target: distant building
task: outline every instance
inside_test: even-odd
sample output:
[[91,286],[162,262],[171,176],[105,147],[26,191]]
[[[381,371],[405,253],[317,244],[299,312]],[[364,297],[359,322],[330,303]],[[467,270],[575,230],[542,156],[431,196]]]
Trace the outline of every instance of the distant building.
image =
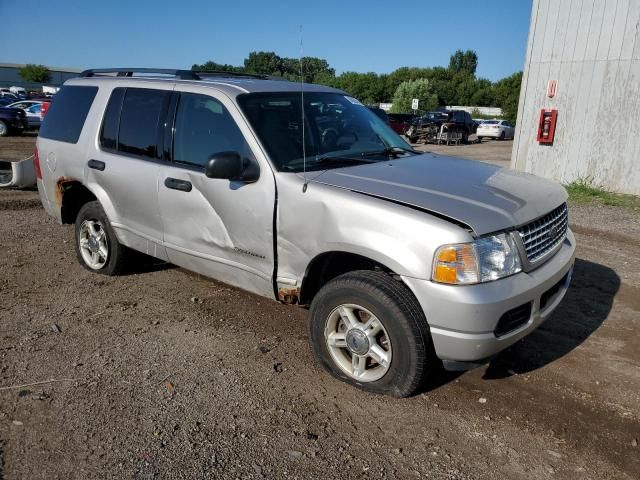
[[473,116],[475,114],[479,114],[485,116],[493,116],[497,118],[501,117],[503,113],[501,108],[497,107],[490,107],[468,106],[446,106],[446,110],[463,110],[467,112]]
[[[476,113],[487,116],[493,116],[498,118],[502,116],[502,109],[498,107],[490,107],[468,106],[447,106],[445,107],[440,107],[436,110],[462,110],[466,111],[472,115]],[[394,103],[380,103],[379,108],[386,111],[390,111]]]
[[[534,0],[533,4],[511,167],[566,183],[582,179],[611,191],[640,195],[640,61],[640,2],[636,0],[601,0],[593,1],[553,0]],[[547,109],[556,119],[553,143],[541,143],[538,139],[541,109]],[[549,136],[550,123],[543,127]]]
[[0,87],[7,87],[16,86],[23,87],[28,90],[39,90],[43,85],[60,86],[68,79],[78,76],[82,70],[74,68],[51,67],[47,67],[50,72],[50,81],[46,83],[41,83],[27,82],[19,75],[19,69],[26,65],[20,64],[0,63]]

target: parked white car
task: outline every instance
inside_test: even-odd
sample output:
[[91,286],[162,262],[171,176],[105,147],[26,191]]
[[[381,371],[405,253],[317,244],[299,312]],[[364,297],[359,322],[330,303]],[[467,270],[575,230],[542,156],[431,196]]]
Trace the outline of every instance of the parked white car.
[[514,138],[515,130],[514,126],[509,123],[509,121],[496,119],[497,120],[487,120],[477,127],[477,136],[479,141],[486,137],[503,140],[509,138]]

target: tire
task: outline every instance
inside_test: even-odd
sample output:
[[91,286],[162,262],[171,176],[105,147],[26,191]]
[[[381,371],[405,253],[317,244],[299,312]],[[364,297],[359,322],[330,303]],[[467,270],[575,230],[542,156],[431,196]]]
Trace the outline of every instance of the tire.
[[[76,218],[75,225],[76,251],[78,260],[83,267],[92,272],[107,275],[117,275],[124,272],[126,260],[129,252],[127,248],[120,244],[110,223],[103,209],[98,201],[91,201],[82,206]],[[92,262],[95,253],[99,261]]]
[[478,143],[481,143],[483,139],[483,137],[477,137],[478,141]]
[[502,141],[505,140],[506,136],[505,132],[503,131],[502,131],[499,138],[497,139]]
[[4,121],[0,120],[0,137],[4,137],[8,136],[9,132],[9,131],[8,127]]
[[[340,276],[327,283],[313,299],[310,310],[309,337],[314,357],[323,368],[335,377],[345,382],[370,392],[398,397],[406,397],[416,392],[428,378],[440,369],[442,363],[436,357],[426,319],[420,306],[415,298],[403,283],[382,272],[372,271],[353,271]],[[368,335],[377,329],[367,327],[374,320],[367,314],[373,314],[380,323],[380,329],[372,341]],[[356,328],[347,328],[345,318],[356,319]],[[384,355],[376,358],[387,359],[377,363],[371,355],[381,350]],[[364,367],[357,365],[361,357],[365,357]],[[360,349],[361,356],[354,353],[356,347]],[[353,316],[343,314],[351,309]]]

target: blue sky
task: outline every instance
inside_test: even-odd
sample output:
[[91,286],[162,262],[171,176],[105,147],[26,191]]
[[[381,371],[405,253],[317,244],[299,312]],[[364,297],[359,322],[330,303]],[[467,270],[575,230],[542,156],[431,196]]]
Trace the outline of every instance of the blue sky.
[[448,1],[421,0],[383,1],[317,0],[313,1],[205,0],[44,0],[28,7],[26,0],[0,0],[0,46],[0,62],[29,63],[82,68],[127,66],[184,68],[208,60],[239,65],[250,51],[274,51],[282,56],[298,57],[300,50],[299,27],[303,25],[304,55],[324,57],[337,72],[349,71],[387,73],[401,66],[446,66],[450,55],[457,49],[474,49],[479,55],[478,75],[495,81],[523,68],[532,0]]

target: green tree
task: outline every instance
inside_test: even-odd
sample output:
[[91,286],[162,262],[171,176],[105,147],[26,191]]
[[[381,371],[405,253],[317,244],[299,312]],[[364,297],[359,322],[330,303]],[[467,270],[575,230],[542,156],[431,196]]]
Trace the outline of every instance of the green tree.
[[220,64],[213,61],[208,61],[202,64],[193,64],[191,68],[192,71],[206,71],[229,72],[243,72],[245,68],[226,64]]
[[476,71],[478,62],[478,57],[475,51],[471,50],[461,51],[463,50],[458,50],[450,57],[449,70],[450,70],[456,73],[465,73],[473,77]]
[[325,84],[341,89],[345,91],[354,97],[367,104],[379,103],[385,100],[384,83],[376,73],[370,72],[366,73],[350,72],[346,72],[336,77],[334,81]]
[[269,75],[275,75],[284,76],[284,66],[283,59],[274,52],[264,52],[250,52],[248,57],[244,61],[245,72]]
[[516,122],[520,91],[522,80],[522,72],[518,72],[502,79],[495,83],[493,91],[496,103],[503,111],[503,117],[513,123]]
[[403,82],[398,87],[394,95],[393,100],[392,112],[399,113],[410,112],[412,109],[412,99],[417,98],[419,102],[418,112],[423,113],[427,111],[434,110],[438,105],[438,97],[433,91],[428,79],[418,79]]
[[390,73],[384,79],[380,79],[384,82],[384,92],[385,100],[391,100],[400,84],[406,81],[415,80],[423,78],[429,79],[433,69],[428,68],[408,67],[401,67]]
[[49,82],[51,77],[49,69],[45,65],[28,64],[23,67],[19,69],[19,74],[26,82],[41,83],[45,83]]

